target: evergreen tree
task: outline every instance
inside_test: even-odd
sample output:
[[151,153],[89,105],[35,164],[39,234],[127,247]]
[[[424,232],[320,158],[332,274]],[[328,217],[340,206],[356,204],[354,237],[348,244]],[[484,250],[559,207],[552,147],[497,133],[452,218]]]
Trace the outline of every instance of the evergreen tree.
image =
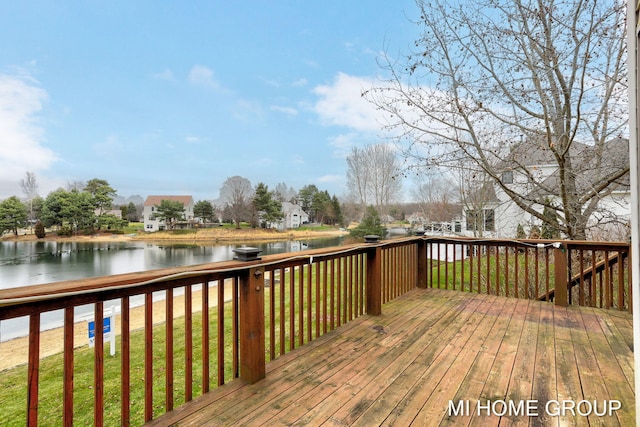
[[184,205],[182,202],[171,200],[161,200],[160,205],[155,205],[156,211],[155,216],[160,220],[164,221],[169,227],[169,229],[173,229],[176,221],[184,218]]
[[18,229],[26,226],[28,215],[27,209],[23,203],[15,196],[12,196],[0,203],[0,235],[6,231],[12,231],[17,237],[18,233]]
[[215,215],[215,210],[211,202],[205,200],[197,201],[194,207],[194,216],[201,218],[203,222],[212,222]]
[[383,226],[379,214],[373,206],[368,206],[365,212],[362,222],[355,228],[350,231],[350,235],[355,238],[361,239],[366,235],[377,235],[384,239],[387,230]]
[[274,192],[269,191],[268,186],[263,183],[259,183],[256,187],[253,202],[253,206],[258,215],[261,228],[265,228],[283,217],[281,202],[277,200],[277,198]]

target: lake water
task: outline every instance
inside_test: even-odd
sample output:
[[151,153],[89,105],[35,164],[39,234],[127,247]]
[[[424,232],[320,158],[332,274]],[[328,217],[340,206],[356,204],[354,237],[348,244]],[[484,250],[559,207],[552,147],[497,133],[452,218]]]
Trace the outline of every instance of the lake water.
[[[0,289],[125,273],[152,270],[168,267],[193,265],[234,259],[233,249],[242,245],[210,245],[168,244],[164,245],[139,242],[38,242],[0,242]],[[261,255],[291,252],[315,248],[329,247],[339,245],[341,237],[336,238],[273,242],[248,245],[262,249]],[[0,322],[0,342],[25,335],[27,328],[25,318]],[[62,326],[62,312],[43,313],[42,319],[43,329]],[[76,311],[76,318],[86,316],[93,308],[80,306]]]

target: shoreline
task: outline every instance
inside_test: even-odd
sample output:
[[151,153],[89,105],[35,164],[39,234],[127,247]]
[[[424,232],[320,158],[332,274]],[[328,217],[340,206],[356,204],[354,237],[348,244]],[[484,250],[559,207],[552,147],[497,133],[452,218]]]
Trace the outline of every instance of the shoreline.
[[220,229],[201,229],[185,233],[169,231],[164,231],[149,233],[141,232],[134,234],[123,234],[101,233],[90,235],[79,235],[67,237],[58,236],[51,233],[39,240],[34,234],[24,234],[17,236],[10,235],[1,237],[0,242],[27,242],[31,241],[56,242],[125,242],[129,241],[152,242],[164,242],[207,244],[224,243],[241,243],[280,241],[336,237],[348,235],[348,231],[334,230],[293,230],[281,231],[261,229],[233,229],[224,228]]

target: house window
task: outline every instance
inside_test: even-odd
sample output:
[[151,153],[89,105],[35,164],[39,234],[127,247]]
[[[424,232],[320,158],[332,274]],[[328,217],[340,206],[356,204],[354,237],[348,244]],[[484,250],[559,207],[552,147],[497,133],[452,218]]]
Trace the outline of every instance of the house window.
[[462,226],[460,221],[455,221],[454,226],[454,230],[456,233],[460,233],[462,229]]
[[512,184],[513,182],[513,172],[511,171],[507,171],[502,174],[502,182],[505,184]]
[[485,209],[483,210],[484,216],[484,230],[487,231],[495,231],[495,213],[494,209]]
[[485,231],[495,231],[495,209],[483,209],[481,210],[466,210],[466,223],[467,221],[466,229],[469,231],[476,231],[480,230]]

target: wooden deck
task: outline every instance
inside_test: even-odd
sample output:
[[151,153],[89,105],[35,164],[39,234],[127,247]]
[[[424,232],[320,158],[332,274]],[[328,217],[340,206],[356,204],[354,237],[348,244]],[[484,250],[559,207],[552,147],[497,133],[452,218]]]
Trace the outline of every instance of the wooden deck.
[[[536,425],[635,425],[635,403],[633,371],[632,318],[628,313],[588,308],[559,308],[550,303],[431,289],[417,289],[385,305],[381,316],[364,316],[268,364],[266,379],[250,386],[238,380],[217,389],[151,422],[156,425],[394,425],[509,425],[518,423]],[[450,400],[457,410],[469,405],[469,415],[450,413]],[[612,412],[612,416],[597,416],[611,404],[615,410],[616,400],[622,407]],[[509,410],[502,418],[494,413],[504,411],[501,401],[506,401]],[[493,410],[477,409],[478,400],[483,405],[494,403]],[[556,416],[560,408],[556,401],[567,406],[565,416]],[[575,417],[569,407],[572,403],[578,404]],[[524,415],[527,403],[532,417]]]

